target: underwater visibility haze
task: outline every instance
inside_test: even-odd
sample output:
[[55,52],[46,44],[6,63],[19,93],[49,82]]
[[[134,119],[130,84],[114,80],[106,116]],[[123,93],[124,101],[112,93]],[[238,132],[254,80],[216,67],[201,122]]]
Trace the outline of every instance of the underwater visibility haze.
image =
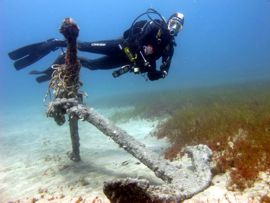
[[[51,0],[0,0],[0,64],[0,92],[1,96],[0,105],[0,202],[22,200],[43,195],[48,199],[53,196],[58,198],[62,197],[63,201],[75,201],[80,196],[88,195],[92,197],[99,196],[104,197],[102,186],[104,179],[115,177],[123,177],[131,175],[148,177],[155,182],[156,178],[134,159],[118,148],[115,143],[87,124],[80,122],[81,154],[83,162],[77,165],[72,163],[66,156],[66,152],[71,148],[68,125],[58,127],[51,118],[46,117],[46,105],[42,102],[48,89],[48,82],[37,84],[34,76],[27,74],[32,70],[43,70],[50,66],[57,56],[61,53],[60,49],[51,53],[36,63],[17,72],[8,56],[9,52],[23,46],[53,38],[64,39],[59,32],[59,28],[64,18],[72,17],[80,27],[79,41],[92,41],[117,39],[130,27],[134,19],[149,8],[154,8],[167,19],[176,11],[185,14],[185,23],[183,29],[176,38],[176,48],[167,78],[149,82],[144,76],[127,73],[117,78],[112,77],[113,70],[100,70],[92,71],[82,68],[80,77],[83,84],[81,89],[88,94],[84,101],[90,106],[95,108],[113,120],[132,135],[158,153],[165,153],[168,158],[174,158],[178,152],[175,148],[165,151],[171,142],[176,148],[178,139],[158,140],[150,136],[154,131],[161,130],[156,135],[161,139],[183,124],[177,124],[173,118],[178,119],[189,126],[188,118],[200,114],[200,119],[205,117],[205,112],[200,112],[199,108],[220,112],[233,111],[227,118],[235,123],[250,119],[250,126],[254,126],[253,130],[259,137],[261,130],[255,130],[259,126],[266,130],[260,143],[269,140],[269,111],[270,96],[268,92],[270,81],[270,0],[172,0],[168,1],[156,0],[101,0],[97,1]],[[217,118],[212,114],[207,116],[217,119],[208,121],[224,127],[231,124]],[[205,130],[202,126],[198,134],[203,136],[202,130],[209,133],[216,131],[206,124]],[[210,145],[217,141],[217,137],[213,138],[203,137],[203,142]],[[240,127],[236,125],[226,132],[226,139]],[[79,56],[94,58],[99,55],[79,52]],[[255,118],[262,119],[263,123],[256,124],[254,115],[262,115]],[[248,185],[241,182],[237,185],[242,189]],[[234,96],[244,94],[241,101]],[[164,119],[169,116],[171,120],[164,124]],[[261,144],[263,153],[257,156],[263,156],[265,144]],[[199,140],[197,133],[190,133]],[[191,106],[198,109],[188,111]],[[187,143],[195,144],[187,138]],[[243,113],[237,107],[243,107]],[[208,122],[202,122],[197,125],[203,125]],[[241,105],[247,100],[247,105]],[[231,151],[227,156],[233,156]],[[227,110],[223,111],[223,104]],[[188,133],[189,129],[182,131]]]
[[[12,61],[7,57],[7,53],[19,47],[29,44],[46,40],[50,38],[63,38],[57,30],[65,17],[72,17],[81,28],[79,40],[84,41],[94,41],[108,39],[115,39],[121,36],[137,16],[152,7],[158,11],[166,18],[177,11],[182,12],[185,16],[185,22],[183,30],[176,39],[177,44],[169,75],[166,79],[153,82],[145,82],[144,78],[131,74],[127,74],[122,77],[115,79],[111,77],[111,71],[93,71],[83,70],[82,77],[86,88],[92,96],[114,94],[118,92],[148,90],[171,87],[198,86],[257,79],[268,78],[270,40],[269,39],[270,28],[269,21],[270,17],[269,10],[270,4],[268,0],[250,1],[221,1],[201,1],[197,0],[187,1],[172,1],[168,2],[143,0],[126,3],[125,1],[98,1],[93,2],[83,1],[78,2],[68,1],[59,1],[55,2],[47,1],[10,1],[2,0],[1,5],[1,53],[2,75],[5,75],[2,87],[9,86],[8,95],[6,88],[3,89],[10,101],[17,101],[12,96],[22,96],[26,91],[38,94],[39,99],[46,90],[46,85],[37,85],[33,77],[28,75],[29,71],[35,69],[44,69],[50,66],[53,61],[59,54],[60,50],[56,51],[25,70],[18,72],[12,67]],[[84,53],[88,58],[94,56]],[[17,88],[25,86],[22,91]],[[105,83],[110,83],[109,88]]]

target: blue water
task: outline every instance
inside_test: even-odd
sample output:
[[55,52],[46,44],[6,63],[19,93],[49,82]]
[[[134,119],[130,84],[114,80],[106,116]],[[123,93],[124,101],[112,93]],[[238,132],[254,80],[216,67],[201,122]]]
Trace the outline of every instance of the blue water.
[[[219,0],[172,0],[168,1],[156,0],[136,0],[131,1],[119,0],[110,1],[106,0],[92,1],[83,0],[79,1],[25,0],[21,1],[9,0],[1,0],[0,24],[1,42],[0,50],[1,72],[1,103],[19,105],[18,102],[27,104],[41,102],[46,91],[48,83],[38,85],[33,76],[28,75],[29,71],[35,69],[46,69],[61,51],[56,51],[23,71],[16,71],[7,55],[8,52],[24,45],[45,40],[51,38],[63,38],[57,30],[65,17],[73,17],[81,28],[79,40],[84,41],[91,41],[117,38],[122,35],[123,31],[129,27],[134,19],[148,8],[156,8],[166,19],[177,10],[185,14],[185,24],[184,29],[176,39],[177,46],[168,77],[164,80],[160,80],[152,82],[148,81],[138,75],[128,74],[115,79],[111,76],[111,70],[105,71],[93,71],[83,70],[81,76],[84,83],[83,89],[90,95],[89,100],[104,95],[112,95],[117,93],[158,89],[173,87],[200,86],[249,80],[266,79],[270,78],[270,0],[237,0],[233,1]],[[94,57],[90,54],[80,53],[85,56]]]
[[[166,19],[177,10],[185,14],[185,24],[183,30],[176,39],[177,45],[168,78],[152,82],[146,80],[139,75],[126,74],[116,79],[111,76],[112,70],[96,71],[82,70],[81,79],[84,84],[82,90],[86,91],[89,96],[86,101],[96,107],[94,101],[105,96],[127,93],[175,88],[197,87],[257,80],[270,80],[270,0],[131,0],[100,0],[96,1],[84,0],[37,0],[0,0],[0,7],[0,145],[0,154],[1,162],[7,165],[21,161],[23,171],[30,171],[27,167],[28,161],[31,160],[31,166],[38,168],[35,161],[42,160],[47,153],[59,149],[59,154],[64,156],[66,151],[70,148],[68,133],[68,127],[63,125],[60,129],[51,119],[47,119],[45,115],[46,107],[42,102],[48,87],[48,83],[38,84],[28,72],[34,69],[47,69],[61,51],[55,51],[38,62],[23,70],[16,71],[7,53],[19,47],[51,38],[63,38],[58,29],[64,17],[73,17],[80,27],[79,41],[88,41],[114,39],[120,37],[138,15],[150,8],[156,8]],[[20,190],[24,196],[31,196],[24,190],[27,186],[28,176],[22,175],[16,164],[10,166],[13,172],[7,176],[5,184],[0,190],[0,201],[2,192],[14,194]],[[88,156],[86,147],[92,148],[91,141],[85,142],[88,130],[87,125],[82,131],[81,135],[83,146],[84,160]],[[17,177],[21,177],[24,185],[11,191],[7,189]],[[53,139],[57,137],[57,142],[52,145],[40,147],[47,139]],[[90,58],[96,56],[86,53],[79,53]],[[69,164],[69,160],[64,158],[64,162]],[[42,162],[37,162],[42,166],[47,166]],[[0,167],[3,177],[5,177],[4,171]],[[8,181],[8,177],[13,177],[12,181]],[[35,174],[35,169],[28,174]],[[12,195],[5,198],[12,199]],[[16,198],[20,198],[19,194]]]

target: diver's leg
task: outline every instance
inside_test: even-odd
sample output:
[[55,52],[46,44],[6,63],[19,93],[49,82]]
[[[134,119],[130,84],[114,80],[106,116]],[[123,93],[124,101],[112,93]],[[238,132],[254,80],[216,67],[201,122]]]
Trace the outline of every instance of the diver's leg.
[[121,45],[123,41],[123,39],[119,39],[115,40],[108,40],[93,42],[78,42],[78,49],[81,51],[89,52],[94,53],[108,55],[113,55],[118,54],[122,52],[122,48]]
[[[129,62],[126,58],[120,57],[113,57],[105,56],[100,58],[91,60],[88,59],[83,57],[78,57],[82,66],[85,68],[92,70],[105,70],[117,68],[125,65],[129,64]],[[54,70],[50,67],[42,71],[40,71],[34,70],[30,72],[30,74],[35,75],[41,75],[36,78],[36,79],[38,83],[43,83],[41,82],[49,81]],[[64,64],[65,60],[65,54],[61,54],[53,63],[54,64]]]
[[122,57],[117,57],[106,56],[91,60],[81,57],[79,57],[79,59],[83,67],[87,68],[91,70],[105,70],[117,68],[121,66],[126,65],[130,63],[126,58]]

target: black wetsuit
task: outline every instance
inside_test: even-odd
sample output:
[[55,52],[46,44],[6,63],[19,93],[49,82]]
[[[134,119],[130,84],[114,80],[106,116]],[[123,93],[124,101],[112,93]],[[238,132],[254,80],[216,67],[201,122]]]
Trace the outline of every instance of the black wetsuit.
[[[173,54],[174,50],[174,37],[170,35],[169,31],[167,29],[167,24],[160,20],[148,21],[139,21],[135,23],[133,27],[125,31],[123,35],[123,38],[115,40],[110,40],[94,42],[78,42],[78,50],[94,53],[103,54],[106,56],[91,60],[83,58],[81,61],[82,65],[92,70],[101,69],[111,69],[123,66],[129,64],[138,66],[141,70],[141,72],[147,72],[148,78],[151,80],[156,80],[164,77],[164,71],[168,72]],[[133,54],[137,55],[137,59],[133,62],[130,61],[123,49],[125,47],[129,47],[129,48]],[[153,49],[153,54],[145,55],[143,51],[143,47],[150,45]],[[162,64],[160,70],[156,70],[156,61],[162,56]],[[144,60],[145,59],[148,65],[147,66]],[[140,55],[143,54],[143,57]]]
[[[112,69],[127,65],[134,67],[139,68],[139,73],[147,73],[149,80],[156,80],[166,76],[169,70],[170,65],[174,50],[174,37],[170,35],[166,22],[159,20],[148,21],[144,20],[135,23],[130,29],[126,30],[120,39],[91,42],[78,42],[78,49],[81,51],[99,54],[103,54],[104,56],[94,59],[90,59],[79,57],[82,66],[92,70],[103,69]],[[20,70],[34,63],[52,51],[54,51],[61,47],[66,47],[66,42],[62,40],[50,39],[47,41],[33,44],[22,47],[13,51],[8,54],[11,59],[15,61],[14,65],[17,70]],[[50,80],[53,69],[49,68],[42,71],[31,71],[30,74],[35,74],[39,75],[37,78],[38,83]],[[60,64],[64,63],[64,59],[63,55],[57,58],[54,64]],[[156,61],[162,57],[162,63],[160,70],[156,70]],[[144,46],[151,47],[151,52],[144,53]],[[127,53],[126,49],[134,57],[130,57]]]

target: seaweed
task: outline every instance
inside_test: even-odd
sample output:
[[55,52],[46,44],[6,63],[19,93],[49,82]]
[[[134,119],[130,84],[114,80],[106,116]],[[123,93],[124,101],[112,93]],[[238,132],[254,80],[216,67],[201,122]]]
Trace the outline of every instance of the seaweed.
[[165,154],[165,158],[170,159],[177,157],[184,147],[188,145],[195,145],[199,143],[208,145],[214,152],[214,157],[215,164],[214,173],[220,173],[229,172],[231,179],[228,188],[234,190],[243,190],[248,187],[251,187],[258,177],[259,172],[269,170],[270,160],[270,102],[269,81],[253,81],[255,82],[241,83],[221,86],[200,88],[167,90],[168,91],[147,93],[127,97],[116,103],[123,105],[130,104],[134,105],[134,109],[126,114],[120,114],[124,117],[139,117],[152,119],[168,117],[168,119],[158,125],[154,133],[158,138],[168,137],[172,145],[167,150]]
[[229,188],[233,190],[243,190],[248,187],[251,187],[258,177],[259,172],[269,170],[270,160],[270,151],[269,147],[270,139],[270,95],[266,86],[261,86],[260,90],[246,86],[245,88],[229,87],[224,87],[223,91],[213,92],[212,90],[208,95],[206,90],[201,99],[193,97],[183,107],[178,109],[166,122],[160,124],[156,130],[155,135],[160,138],[168,137],[173,145],[166,151],[165,157],[169,159],[174,159],[184,146],[202,143],[208,145],[214,152],[214,159],[216,164],[215,173],[220,173],[229,172],[231,178]]

